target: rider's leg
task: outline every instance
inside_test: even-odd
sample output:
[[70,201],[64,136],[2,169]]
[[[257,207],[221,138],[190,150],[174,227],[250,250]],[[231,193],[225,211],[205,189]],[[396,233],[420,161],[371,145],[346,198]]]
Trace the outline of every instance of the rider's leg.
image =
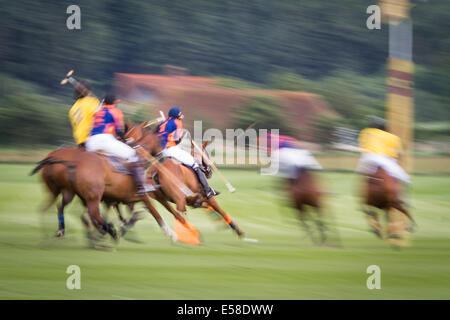
[[206,195],[207,199],[209,199],[214,196],[219,194],[219,192],[211,188],[208,183],[207,180],[206,176],[203,171],[198,164],[197,164],[192,167],[192,168],[204,190]]
[[137,186],[138,192],[138,194],[143,195],[149,192],[157,190],[152,186],[147,184],[145,184],[145,171],[140,161],[136,160],[137,161],[131,161],[131,170]]
[[398,163],[394,158],[388,157],[384,157],[383,161],[384,167],[390,175],[398,180],[401,185],[401,189],[403,189],[399,191],[404,195],[405,200],[404,203],[408,206],[410,206],[410,183],[411,185],[410,177],[402,167]]
[[184,164],[192,168],[204,190],[206,195],[208,199],[214,196],[219,194],[219,192],[212,189],[209,185],[206,177],[204,173],[201,169],[199,165],[191,155],[177,146],[173,146],[164,150],[164,155],[167,156],[172,157]]
[[107,134],[100,134],[90,137],[87,142],[86,145],[88,151],[92,151],[103,150],[127,161],[130,162],[130,169],[133,175],[139,194],[144,194],[155,190],[154,186],[146,185],[144,181],[145,172],[143,168],[143,164],[135,150],[126,144],[115,139],[113,135]]

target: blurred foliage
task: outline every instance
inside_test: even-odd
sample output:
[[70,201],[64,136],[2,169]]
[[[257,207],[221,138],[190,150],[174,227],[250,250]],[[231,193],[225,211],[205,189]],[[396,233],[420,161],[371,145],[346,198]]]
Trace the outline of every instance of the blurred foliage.
[[416,139],[421,140],[428,140],[432,139],[437,141],[441,141],[450,142],[450,121],[443,121],[441,122],[436,122],[416,123],[414,130],[414,134]]
[[[314,80],[310,80],[304,77],[288,72],[284,71],[270,75],[270,86],[277,89],[283,90],[306,91],[322,95],[325,99],[336,112],[342,116],[339,121],[341,125],[357,129],[363,128],[366,124],[366,119],[367,115],[371,114],[380,116],[384,115],[385,80],[384,75],[374,75],[370,77],[364,76],[348,71],[335,72],[329,76]],[[329,123],[329,117],[325,116],[322,125]],[[320,114],[313,122],[319,122]]]
[[[123,111],[124,119],[126,121],[130,121],[136,124],[146,121],[150,120],[149,111],[149,106],[146,104],[136,103],[132,105],[132,107],[127,106],[125,109],[121,104],[123,103],[120,103],[116,106]],[[130,102],[125,102],[126,106]]]
[[254,123],[253,129],[266,129],[270,130],[275,128],[279,129],[281,134],[291,134],[292,129],[287,122],[282,111],[282,104],[281,100],[273,96],[261,95],[254,95],[237,107],[235,114],[235,127],[238,128],[245,129]]
[[263,85],[241,79],[229,77],[216,77],[217,83],[216,81],[215,85],[226,88],[230,89],[247,90],[256,90],[265,89]]
[[68,117],[68,110],[59,104],[57,100],[46,97],[39,92],[36,87],[32,86],[28,83],[3,75],[0,75],[0,130],[1,144],[6,145],[10,144],[27,145],[52,145],[71,141],[71,126]]
[[314,81],[309,80],[304,77],[288,71],[283,71],[275,73],[269,75],[269,87],[275,89],[280,90],[299,91],[314,92],[318,90]]
[[[386,59],[388,55],[388,27],[384,24],[380,30],[367,30],[366,25],[366,8],[375,2],[370,0],[308,1],[287,0],[279,1],[251,0],[247,1],[227,0],[222,1],[190,0],[120,1],[116,0],[76,1],[81,9],[81,30],[67,30],[66,25],[68,2],[17,0],[3,6],[0,24],[0,72],[27,82],[17,96],[2,97],[2,119],[8,118],[5,112],[15,107],[25,106],[33,91],[34,105],[40,104],[50,108],[56,104],[48,95],[69,104],[67,87],[62,90],[58,83],[69,69],[75,69],[75,75],[90,81],[96,91],[107,91],[112,84],[114,72],[161,74],[163,64],[170,64],[188,68],[193,75],[220,77],[219,85],[239,89],[270,88],[308,91],[321,94],[343,117],[350,127],[357,128],[362,126],[362,117],[368,114],[383,115],[386,83],[385,79]],[[435,0],[431,2],[418,2],[411,11],[414,29],[415,93],[415,117],[418,122],[449,120],[450,89],[450,0]],[[27,103],[23,113],[32,114]],[[40,85],[39,89],[28,91],[33,85]],[[2,142],[10,139],[3,135]]]
[[333,134],[338,126],[342,126],[344,122],[343,118],[334,116],[327,115],[325,116],[318,116],[313,118],[312,122],[314,126],[314,132],[315,142],[325,145],[331,144],[334,140]]

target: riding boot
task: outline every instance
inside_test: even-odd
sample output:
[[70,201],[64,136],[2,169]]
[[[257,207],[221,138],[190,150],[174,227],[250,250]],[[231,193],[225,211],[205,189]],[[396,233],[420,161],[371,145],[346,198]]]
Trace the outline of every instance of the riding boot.
[[207,179],[204,173],[199,166],[195,166],[197,167],[193,167],[193,171],[194,171],[197,177],[205,192],[207,199],[220,194],[220,192],[216,191],[210,187],[207,181]]
[[153,186],[145,184],[144,177],[145,173],[144,169],[140,166],[138,162],[133,162],[131,165],[131,170],[138,190],[138,194],[140,195],[144,195],[149,192],[154,191],[156,190]]

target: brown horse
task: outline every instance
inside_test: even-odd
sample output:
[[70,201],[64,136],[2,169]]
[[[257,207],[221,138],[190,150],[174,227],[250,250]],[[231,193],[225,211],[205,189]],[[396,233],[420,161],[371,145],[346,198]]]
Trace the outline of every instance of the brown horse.
[[[324,219],[322,199],[324,194],[321,190],[314,175],[311,170],[304,168],[297,168],[296,174],[295,178],[287,179],[286,183],[289,195],[295,208],[298,210],[300,220],[306,232],[315,244],[323,244],[327,241],[326,226]],[[307,221],[309,212],[308,208],[313,208],[317,215],[313,218],[319,232],[319,239],[315,236]]]
[[[58,215],[59,227],[56,236],[60,237],[64,236],[65,230],[64,213],[64,209],[73,199],[75,195],[72,184],[73,172],[75,165],[74,160],[79,153],[85,151],[81,148],[71,147],[57,149],[51,152],[42,160],[38,164],[32,171],[30,175],[36,174],[41,169],[41,177],[48,190],[50,191],[50,198],[43,211],[47,211],[54,203],[60,194],[62,195],[62,199],[61,204],[58,204]],[[85,218],[82,218],[83,223],[86,224]]]
[[[136,193],[136,187],[133,178],[129,175],[116,172],[112,169],[108,160],[104,157],[96,153],[88,152],[80,152],[74,156],[75,167],[72,171],[72,175],[68,178],[71,188],[80,198],[87,209],[90,217],[92,221],[102,234],[109,232],[116,240],[118,236],[112,225],[105,222],[99,213],[99,205],[101,200],[111,203],[126,203],[128,204],[143,201],[147,208],[157,221],[160,226],[166,234],[174,241],[177,239],[176,234],[167,225],[153,206],[147,196],[141,196]],[[159,138],[152,134],[142,134],[139,139],[135,139],[134,143],[137,150],[147,158],[150,154],[154,155],[162,150],[158,149]],[[196,231],[183,217],[176,213],[175,216],[185,228],[196,234]],[[130,130],[130,131],[137,130],[143,132],[142,128],[146,124],[144,123]],[[65,162],[60,164],[68,165]]]
[[[61,203],[57,205],[58,217],[58,229],[56,233],[56,237],[63,237],[65,233],[65,225],[64,210],[67,205],[71,203],[75,195],[74,187],[72,183],[74,172],[76,165],[75,161],[80,152],[85,152],[85,148],[75,147],[70,147],[66,148],[59,148],[49,153],[33,170],[30,174],[32,175],[41,170],[41,177],[48,190],[50,191],[50,198],[43,210],[45,213],[54,203],[60,194],[62,195]],[[130,228],[131,228],[138,219],[138,214],[134,213],[128,221],[124,219],[119,207],[118,203],[105,203],[108,211],[113,205],[116,210],[123,225],[122,230],[122,235]],[[80,216],[83,224],[88,230],[88,237],[92,236],[89,230],[90,223],[84,214]],[[133,212],[133,204],[128,204],[130,211]]]
[[[404,202],[402,201],[400,196],[401,192],[401,182],[388,174],[382,167],[378,167],[374,174],[366,176],[364,182],[364,186],[362,190],[362,198],[363,212],[367,215],[370,228],[378,237],[383,238],[383,229],[380,223],[377,212],[372,209],[375,208],[383,210],[386,212],[386,218],[389,218],[389,214],[390,210],[395,209],[404,214],[412,223],[414,227],[416,224],[413,218],[404,206]],[[391,234],[387,237],[392,238],[399,237],[396,234]]]
[[[151,197],[155,199],[159,202],[170,212],[175,216],[177,212],[186,213],[186,205],[196,208],[200,207],[205,208],[212,207],[236,233],[240,237],[244,236],[244,232],[233,222],[231,218],[219,205],[214,196],[208,200],[194,172],[189,168],[171,159],[167,158],[150,167],[147,173],[147,183],[155,185],[160,185],[159,189],[151,193]],[[211,176],[210,168],[203,162],[207,178]],[[132,133],[130,131],[130,137],[137,139],[140,134],[137,130]],[[169,202],[176,203],[176,210],[171,206]],[[208,142],[205,142],[202,147],[204,149]]]

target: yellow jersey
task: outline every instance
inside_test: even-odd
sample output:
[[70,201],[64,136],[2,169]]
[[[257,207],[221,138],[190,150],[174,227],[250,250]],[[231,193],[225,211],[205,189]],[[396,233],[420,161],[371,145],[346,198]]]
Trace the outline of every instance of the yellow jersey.
[[379,129],[371,128],[366,128],[361,131],[359,138],[359,145],[363,152],[368,153],[377,153],[385,155],[390,157],[397,158],[402,150],[402,146],[400,138],[388,132]]
[[69,112],[69,117],[72,125],[74,138],[77,144],[84,143],[90,135],[92,129],[93,123],[93,117],[95,113],[99,108],[100,101],[95,97],[91,96],[87,96],[78,99],[71,108]]

